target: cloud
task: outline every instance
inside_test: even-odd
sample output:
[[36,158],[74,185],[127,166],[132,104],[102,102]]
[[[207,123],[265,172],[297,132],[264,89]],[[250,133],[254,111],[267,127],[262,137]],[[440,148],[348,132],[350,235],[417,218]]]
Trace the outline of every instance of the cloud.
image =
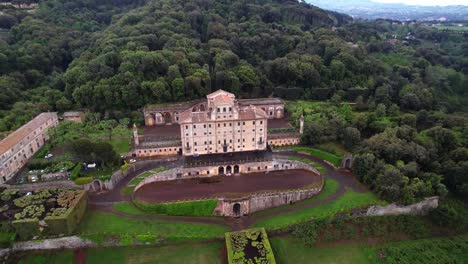
[[409,5],[418,5],[431,6],[435,6],[440,5],[438,6],[457,5],[468,5],[468,0],[372,0],[373,2],[386,3],[401,3]]

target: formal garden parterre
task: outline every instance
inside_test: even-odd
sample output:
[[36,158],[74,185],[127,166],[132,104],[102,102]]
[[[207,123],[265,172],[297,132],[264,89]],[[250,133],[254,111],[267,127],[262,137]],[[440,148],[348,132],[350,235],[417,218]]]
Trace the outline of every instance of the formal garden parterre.
[[79,190],[57,189],[49,189],[33,192],[28,192],[11,189],[4,189],[1,194],[1,211],[0,218],[2,222],[2,232],[13,232],[17,234],[20,239],[29,239],[35,236],[48,237],[46,236],[71,235],[78,225],[86,210],[87,206],[87,197],[86,192]]

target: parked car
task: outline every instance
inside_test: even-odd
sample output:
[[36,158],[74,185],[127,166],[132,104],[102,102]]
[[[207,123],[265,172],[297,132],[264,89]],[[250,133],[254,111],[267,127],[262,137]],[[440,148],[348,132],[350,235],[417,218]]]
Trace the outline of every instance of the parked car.
[[137,161],[134,159],[130,159],[129,162],[131,163],[135,163]]
[[52,158],[54,155],[49,153],[50,154],[48,154],[45,156],[43,157],[46,159]]

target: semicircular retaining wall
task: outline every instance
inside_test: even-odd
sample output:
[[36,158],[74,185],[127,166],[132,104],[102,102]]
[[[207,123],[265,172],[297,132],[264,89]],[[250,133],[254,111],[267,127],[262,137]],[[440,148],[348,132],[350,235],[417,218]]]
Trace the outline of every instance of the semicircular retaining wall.
[[[310,198],[320,193],[323,187],[324,181],[322,176],[320,183],[316,185],[298,189],[284,191],[274,191],[249,194],[241,198],[218,198],[218,203],[213,214],[220,216],[230,216],[235,217],[248,214],[265,209],[293,203],[302,200]],[[216,172],[220,166],[205,166],[207,167],[183,168],[176,168],[166,171],[158,173],[148,177],[137,185],[134,190],[135,193],[144,185],[155,182],[205,177],[212,177],[220,174],[209,172]],[[248,172],[276,171],[280,170],[301,169],[313,172],[318,175],[321,175],[319,171],[313,167],[307,164],[301,162],[281,159],[277,160],[239,164],[241,171]]]

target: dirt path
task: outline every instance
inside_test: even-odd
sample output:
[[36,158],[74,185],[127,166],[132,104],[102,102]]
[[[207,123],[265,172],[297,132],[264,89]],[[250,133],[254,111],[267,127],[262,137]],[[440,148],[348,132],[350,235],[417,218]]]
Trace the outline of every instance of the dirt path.
[[[225,225],[229,226],[232,230],[240,230],[245,229],[251,226],[256,222],[260,220],[279,215],[292,213],[307,208],[332,202],[344,194],[347,188],[360,193],[368,192],[365,186],[358,182],[353,175],[349,172],[336,169],[319,159],[308,155],[296,153],[292,151],[288,152],[275,153],[273,157],[284,159],[291,156],[307,159],[318,163],[323,166],[326,170],[324,177],[336,180],[339,184],[339,189],[329,197],[321,200],[315,200],[285,207],[280,210],[276,210],[256,215],[251,215],[236,219],[230,218],[219,219],[202,217],[188,217],[166,216],[146,216],[130,215],[117,211],[112,208],[112,204],[123,201],[129,201],[131,197],[122,195],[120,191],[131,181],[133,177],[128,177],[120,182],[118,186],[111,191],[103,194],[90,195],[90,202],[92,209],[114,214],[124,218],[133,219],[153,221],[161,221],[202,223],[209,224]],[[175,162],[169,166],[172,167],[179,165]]]

